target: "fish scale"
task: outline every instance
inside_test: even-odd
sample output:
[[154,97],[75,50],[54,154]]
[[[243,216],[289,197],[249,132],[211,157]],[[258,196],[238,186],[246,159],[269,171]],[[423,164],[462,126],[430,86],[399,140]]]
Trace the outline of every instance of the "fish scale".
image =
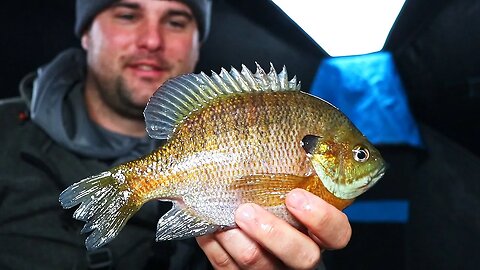
[[86,249],[98,248],[114,238],[132,215],[146,202],[153,199],[173,201],[173,208],[159,219],[157,230],[157,240],[168,240],[199,236],[226,228],[235,227],[234,211],[242,203],[249,202],[256,203],[297,227],[302,227],[287,210],[284,201],[287,193],[295,188],[302,188],[322,198],[341,210],[375,183],[384,173],[384,163],[379,153],[353,125],[343,113],[327,102],[300,91],[300,86],[295,77],[289,82],[285,67],[279,75],[272,67],[268,75],[258,66],[254,75],[244,66],[240,72],[232,68],[229,74],[224,68],[219,75],[213,73],[211,77],[203,73],[184,75],[167,81],[151,98],[145,110],[147,132],[152,138],[168,140],[162,146],[146,156],[112,168],[108,171],[73,184],[60,195],[59,199],[63,207],[69,208],[81,203],[73,217],[87,222],[82,232],[92,232],[86,239]]
[[[245,175],[268,174],[288,174],[306,176],[312,172],[311,168],[306,165],[307,156],[299,144],[300,139],[297,130],[303,131],[303,135],[315,132],[314,122],[305,117],[311,102],[298,92],[284,93],[264,93],[260,92],[253,95],[240,95],[211,106],[191,117],[178,128],[176,135],[165,147],[169,151],[160,151],[156,156],[167,155],[173,151],[177,159],[177,163],[170,163],[171,168],[158,168],[154,171],[164,171],[170,183],[174,186],[174,190],[169,191],[168,187],[162,187],[165,176],[156,181],[159,187],[152,183],[148,189],[142,189],[147,194],[139,194],[147,199],[166,197],[166,194],[175,197],[182,197],[184,202],[206,217],[222,225],[229,226],[234,225],[232,211],[243,201],[239,198],[234,190],[223,190],[237,179]],[[212,159],[210,164],[201,162],[201,158],[188,158],[193,155],[208,157],[214,155],[208,151],[216,151],[220,153],[229,153],[236,158],[230,158],[224,162],[220,162],[221,158]],[[141,173],[143,178],[148,179],[156,178],[146,171]],[[305,119],[306,121],[295,129],[296,119]],[[222,115],[223,121],[213,122],[218,114]],[[192,191],[193,186],[208,187],[201,190]],[[243,112],[255,108],[256,114],[247,114]],[[235,129],[233,126],[249,126],[249,129]],[[305,106],[302,110],[290,104],[301,104]],[[142,166],[134,163],[127,166],[137,168]],[[209,195],[208,204],[203,203]],[[270,123],[282,123],[282,125],[274,125]],[[179,171],[175,173],[169,173],[173,170]],[[186,168],[196,168],[193,171]],[[166,159],[162,156],[159,160]],[[288,146],[284,144],[290,142]]]

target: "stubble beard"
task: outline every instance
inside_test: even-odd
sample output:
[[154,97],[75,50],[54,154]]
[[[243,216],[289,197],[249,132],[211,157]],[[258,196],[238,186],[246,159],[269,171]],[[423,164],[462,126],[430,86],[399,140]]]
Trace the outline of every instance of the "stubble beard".
[[143,113],[146,103],[141,105],[135,103],[132,94],[135,89],[130,89],[122,77],[117,77],[109,87],[101,84],[98,84],[100,96],[105,104],[111,108],[114,112],[123,117],[134,120],[144,120]]

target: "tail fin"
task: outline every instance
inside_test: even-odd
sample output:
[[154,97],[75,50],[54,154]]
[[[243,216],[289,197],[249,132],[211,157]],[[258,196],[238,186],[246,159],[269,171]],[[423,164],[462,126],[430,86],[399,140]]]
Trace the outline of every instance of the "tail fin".
[[115,173],[107,171],[97,175],[84,179],[72,185],[63,191],[59,196],[59,200],[63,208],[71,208],[81,203],[78,209],[74,213],[73,218],[87,222],[81,232],[83,233],[92,232],[87,238],[85,244],[88,251],[99,247],[114,239],[132,215],[140,208],[143,203],[136,199],[136,197],[125,182],[125,176],[119,172]]

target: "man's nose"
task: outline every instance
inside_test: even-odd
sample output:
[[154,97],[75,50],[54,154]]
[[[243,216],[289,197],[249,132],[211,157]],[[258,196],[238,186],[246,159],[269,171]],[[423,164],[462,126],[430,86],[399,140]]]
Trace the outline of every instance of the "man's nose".
[[139,34],[138,42],[138,46],[149,51],[156,51],[162,49],[164,45],[164,40],[162,28],[157,24],[149,24],[145,23],[141,28],[141,30]]

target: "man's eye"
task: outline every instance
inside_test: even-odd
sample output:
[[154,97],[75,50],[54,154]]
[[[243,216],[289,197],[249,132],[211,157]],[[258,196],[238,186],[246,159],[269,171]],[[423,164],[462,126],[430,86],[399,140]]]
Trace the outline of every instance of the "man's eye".
[[187,22],[183,20],[171,20],[169,21],[168,22],[168,23],[171,27],[181,29],[185,28],[187,24]]
[[127,13],[123,13],[121,14],[117,14],[115,17],[119,19],[128,21],[133,20],[134,20],[136,16],[134,15],[136,14]]

